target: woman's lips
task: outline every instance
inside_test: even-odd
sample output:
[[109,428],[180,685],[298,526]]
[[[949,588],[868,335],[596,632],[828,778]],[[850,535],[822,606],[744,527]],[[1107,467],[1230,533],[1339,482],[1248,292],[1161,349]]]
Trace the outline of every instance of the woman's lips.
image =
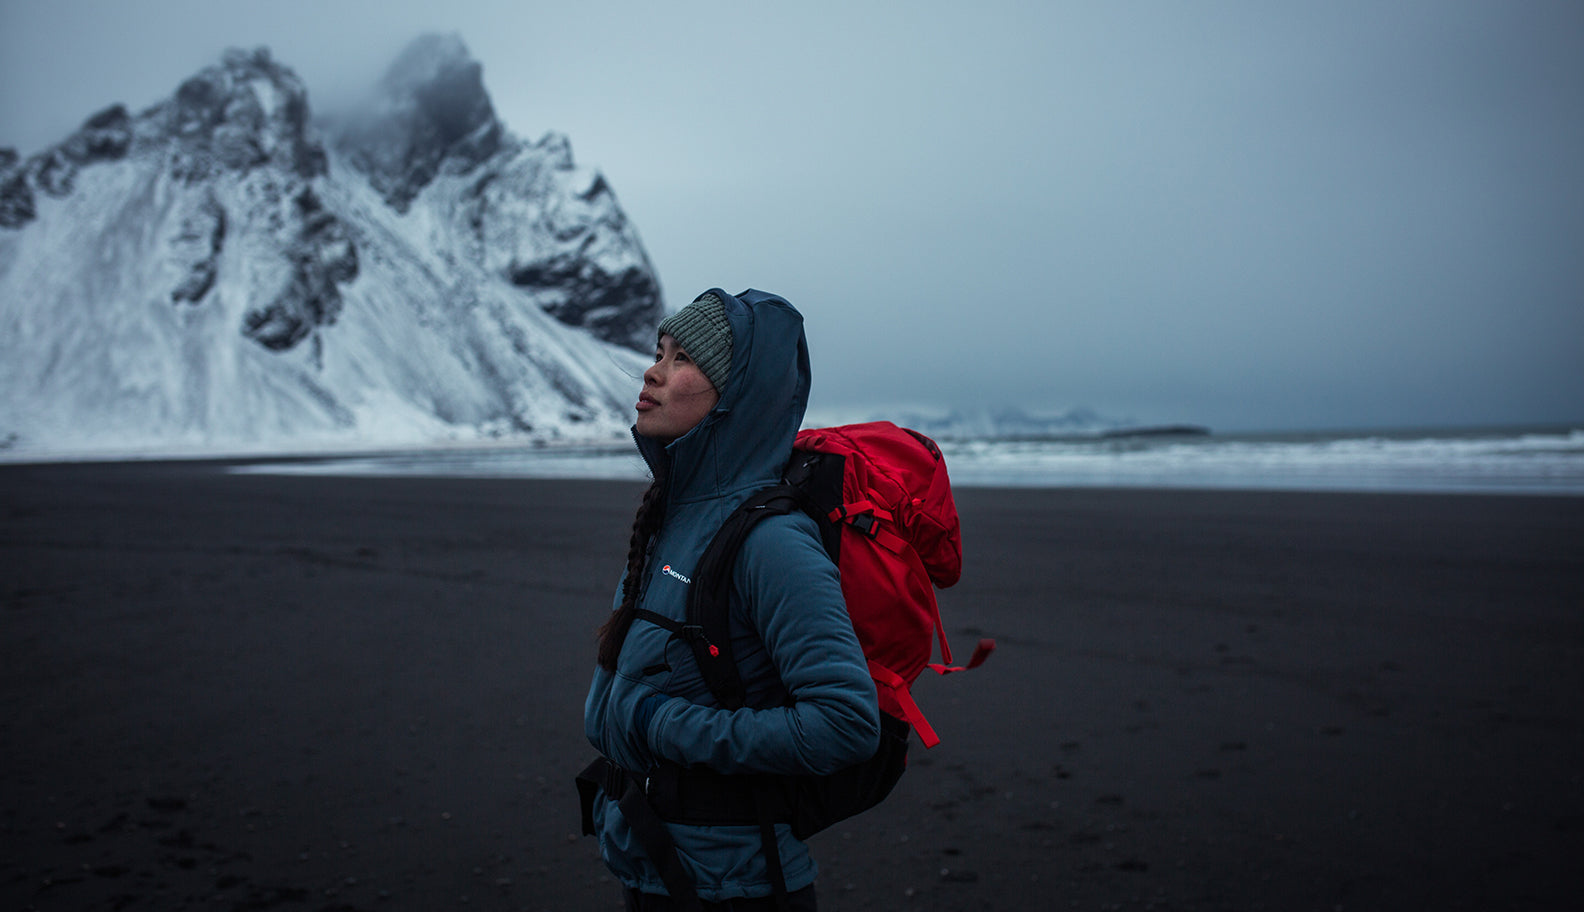
[[646,411],[658,407],[660,403],[652,397],[646,394],[644,394],[639,397],[636,407],[638,411]]

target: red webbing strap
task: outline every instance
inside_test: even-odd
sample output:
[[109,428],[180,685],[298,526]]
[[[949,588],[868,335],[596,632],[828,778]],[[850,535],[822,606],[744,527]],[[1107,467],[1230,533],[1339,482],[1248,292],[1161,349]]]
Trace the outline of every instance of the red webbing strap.
[[899,675],[887,668],[872,660],[867,664],[876,683],[887,687],[895,698],[905,718],[918,734],[925,748],[932,748],[940,743],[940,739],[928,722],[911,696],[905,680]]
[[899,536],[881,527],[876,527],[870,536],[894,554],[901,554],[904,548],[908,547],[907,542]]
[[[876,541],[895,554],[901,554],[908,545],[905,539],[880,525],[878,521],[893,522],[894,517],[892,513],[879,507],[869,500],[865,499],[851,503],[845,503],[831,510],[827,517],[834,523],[846,523],[862,534]],[[874,519],[867,527],[860,526],[857,519],[868,515]]]
[[996,645],[994,639],[984,638],[979,641],[968,663],[964,666],[953,666],[940,663],[929,663],[927,667],[942,675],[976,668],[983,663],[994,650]]
[[878,516],[888,520],[892,518],[890,512],[879,509],[872,501],[865,499],[859,501],[841,504],[830,511],[828,517],[833,522],[841,522],[847,520],[851,517],[868,512],[873,512]]

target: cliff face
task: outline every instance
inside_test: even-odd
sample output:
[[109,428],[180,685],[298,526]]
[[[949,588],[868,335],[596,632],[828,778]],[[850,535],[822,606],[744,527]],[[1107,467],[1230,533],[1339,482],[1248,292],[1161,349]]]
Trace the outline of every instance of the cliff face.
[[[602,175],[575,167],[567,139],[552,134],[531,145],[515,140],[498,120],[482,80],[482,69],[454,36],[430,35],[413,42],[391,66],[360,116],[327,126],[334,146],[397,213],[404,213],[432,186],[430,205],[442,211],[450,225],[467,236],[474,257],[492,273],[506,279],[546,311],[567,325],[586,328],[599,338],[647,353],[662,307],[659,284],[636,235]],[[466,177],[463,187],[449,186],[446,177]]]
[[402,213],[443,168],[453,173],[464,173],[487,162],[503,146],[504,134],[482,80],[482,66],[468,57],[458,38],[429,34],[412,43],[390,67],[361,116],[338,125],[338,144],[390,206]]
[[171,97],[134,116],[120,105],[104,109],[63,142],[28,158],[0,149],[0,439],[16,449],[216,448],[295,449],[323,439],[353,444],[524,434],[540,440],[618,435],[627,424],[633,389],[662,308],[658,282],[635,232],[600,174],[576,167],[564,137],[520,141],[497,121],[477,64],[456,38],[425,36],[401,54],[358,117],[313,123],[306,89],[265,50],[236,51],[179,85]]

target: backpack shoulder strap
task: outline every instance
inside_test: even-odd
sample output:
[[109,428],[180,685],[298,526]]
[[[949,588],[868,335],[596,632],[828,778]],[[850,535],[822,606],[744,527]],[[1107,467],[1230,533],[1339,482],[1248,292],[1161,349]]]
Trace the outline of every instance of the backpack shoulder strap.
[[729,599],[732,571],[737,555],[748,535],[760,522],[772,515],[784,515],[800,508],[796,488],[783,484],[764,489],[752,495],[729,515],[704,551],[696,567],[688,598],[686,626],[682,630],[683,639],[691,646],[706,684],[726,709],[738,709],[744,704],[745,692],[733,655],[729,622]]
[[785,474],[785,483],[796,491],[801,509],[814,519],[820,532],[822,545],[834,563],[840,564],[841,525],[836,521],[843,503],[843,482],[846,459],[842,454],[802,449],[795,449]]
[[782,483],[754,493],[727,517],[697,563],[688,599],[687,622],[679,633],[691,647],[707,686],[727,709],[741,708],[746,694],[732,652],[729,619],[729,597],[733,566],[746,538],[759,523],[768,517],[801,511],[813,518],[820,531],[822,546],[834,562],[839,557],[840,527],[832,521],[832,515],[841,504],[843,456],[795,449]]

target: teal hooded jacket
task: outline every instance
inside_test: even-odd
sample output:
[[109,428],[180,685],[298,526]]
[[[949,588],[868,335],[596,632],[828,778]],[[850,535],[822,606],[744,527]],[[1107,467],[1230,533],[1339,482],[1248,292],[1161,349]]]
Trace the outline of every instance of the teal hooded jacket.
[[[662,760],[729,773],[825,774],[868,759],[878,747],[880,727],[875,689],[843,601],[837,570],[821,546],[814,521],[798,512],[761,522],[748,537],[734,564],[730,604],[732,646],[748,696],[743,709],[723,709],[709,691],[687,644],[659,625],[638,618],[629,629],[614,672],[597,667],[585,706],[586,737],[601,754],[630,771],[645,772]],[[784,298],[751,290],[735,296],[713,289],[724,303],[733,341],[730,373],[717,406],[691,431],[666,446],[634,433],[639,449],[655,476],[669,478],[662,525],[651,543],[640,586],[639,607],[682,621],[696,561],[728,514],[749,495],[780,480],[807,403],[811,375],[801,316]],[[772,891],[757,827],[668,825],[682,863],[705,901],[768,895]],[[604,861],[625,885],[648,893],[666,894],[657,866],[648,859],[611,796],[598,796],[593,815]],[[805,845],[780,824],[777,833],[787,888],[795,891],[813,882],[817,870]]]

